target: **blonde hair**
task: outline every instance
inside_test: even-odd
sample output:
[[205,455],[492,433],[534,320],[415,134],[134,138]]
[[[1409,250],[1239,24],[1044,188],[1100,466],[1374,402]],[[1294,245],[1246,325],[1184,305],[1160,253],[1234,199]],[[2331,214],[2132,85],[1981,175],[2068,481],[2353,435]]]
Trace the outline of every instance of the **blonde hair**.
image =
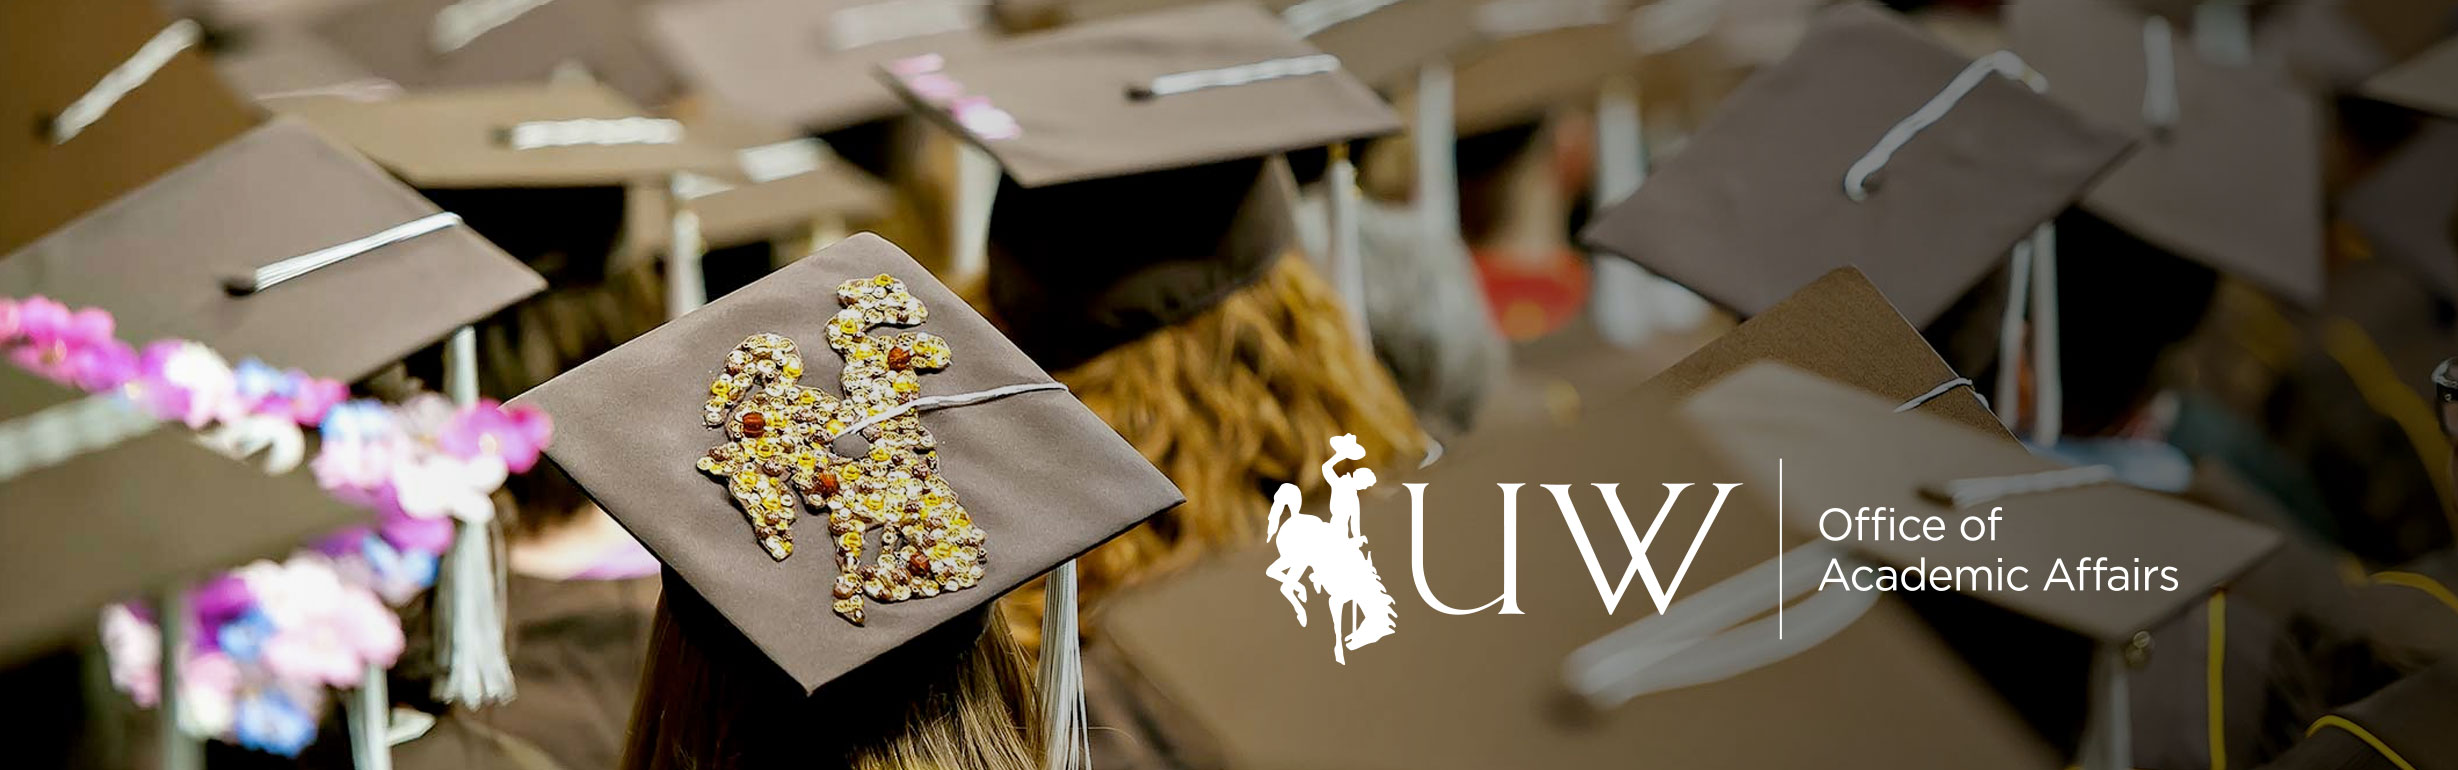
[[[1172,571],[1210,552],[1264,543],[1262,521],[1273,487],[1294,482],[1312,499],[1327,493],[1316,467],[1331,457],[1327,438],[1352,432],[1369,454],[1362,466],[1383,472],[1413,466],[1423,451],[1423,439],[1409,404],[1387,372],[1351,332],[1341,300],[1302,255],[1286,254],[1260,279],[1201,314],[1055,374],[1090,408],[1180,487],[1188,502],[1123,534],[1077,560],[1083,603],[1090,608],[1109,592]],[[1037,651],[1043,598],[1037,581],[1001,600],[1017,639]]]
[[1031,670],[1022,651],[993,607],[949,621],[808,695],[705,602],[670,574],[653,622],[648,655],[620,766],[624,770],[727,770],[774,767],[845,767],[857,770],[1039,770],[1043,745]]

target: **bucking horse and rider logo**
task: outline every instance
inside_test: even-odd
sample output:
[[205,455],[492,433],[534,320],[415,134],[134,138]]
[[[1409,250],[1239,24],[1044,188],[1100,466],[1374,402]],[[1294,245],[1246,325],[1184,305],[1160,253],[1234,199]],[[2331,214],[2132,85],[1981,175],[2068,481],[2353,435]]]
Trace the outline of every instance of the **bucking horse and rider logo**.
[[1303,495],[1297,485],[1284,483],[1276,490],[1266,524],[1266,539],[1277,546],[1278,557],[1264,572],[1280,584],[1280,593],[1290,601],[1301,627],[1308,625],[1308,585],[1328,597],[1335,661],[1345,666],[1345,652],[1371,644],[1394,632],[1395,606],[1372,562],[1360,521],[1360,493],[1377,482],[1372,471],[1362,467],[1344,475],[1334,471],[1341,462],[1362,461],[1367,454],[1352,433],[1329,439],[1334,454],[1320,469],[1332,492],[1327,520],[1303,513]]

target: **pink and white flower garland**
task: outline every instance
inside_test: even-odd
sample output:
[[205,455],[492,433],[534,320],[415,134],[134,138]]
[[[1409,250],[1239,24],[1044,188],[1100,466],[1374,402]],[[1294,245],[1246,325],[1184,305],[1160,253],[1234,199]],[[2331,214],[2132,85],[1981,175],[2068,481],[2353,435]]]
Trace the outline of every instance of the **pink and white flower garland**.
[[[483,401],[461,408],[430,392],[396,405],[349,397],[346,384],[243,359],[235,368],[201,343],[162,339],[139,349],[117,338],[111,314],[96,308],[74,309],[40,296],[0,300],[0,354],[27,371],[91,393],[115,393],[156,418],[185,424],[209,445],[238,455],[264,453],[270,471],[285,472],[297,464],[307,425],[321,437],[309,467],[321,486],[338,498],[375,511],[375,524],[336,534],[281,561],[259,561],[207,580],[194,588],[183,677],[177,688],[192,733],[292,756],[312,741],[328,689],[356,687],[368,666],[391,667],[405,646],[399,620],[389,609],[433,585],[438,563],[459,524],[485,525],[496,513],[490,496],[510,474],[530,470],[551,436],[551,423],[541,411]],[[160,703],[158,620],[141,604],[106,607],[100,622],[113,682],[142,706]]]

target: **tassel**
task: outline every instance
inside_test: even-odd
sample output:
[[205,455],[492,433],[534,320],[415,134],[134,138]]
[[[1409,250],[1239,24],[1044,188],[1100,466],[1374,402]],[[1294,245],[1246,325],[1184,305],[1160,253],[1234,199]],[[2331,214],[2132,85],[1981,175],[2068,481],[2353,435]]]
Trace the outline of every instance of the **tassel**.
[[1327,172],[1329,241],[1327,272],[1346,309],[1351,330],[1360,343],[1371,347],[1371,333],[1365,313],[1364,270],[1362,248],[1362,196],[1357,184],[1357,170],[1349,155],[1348,145],[1344,142],[1329,146],[1329,168]]
[[2032,425],[2032,445],[2041,448],[2055,447],[2062,432],[2062,382],[2056,273],[2055,227],[2052,221],[2038,226],[2029,240],[2031,244],[2032,296],[2030,313],[2032,318],[2035,403]]
[[[433,694],[440,701],[474,708],[510,700],[515,695],[505,644],[504,585],[493,521],[458,521],[453,544],[443,558],[435,592],[434,623],[444,675],[436,682]],[[477,402],[476,339],[474,328],[464,327],[453,334],[445,350],[446,392],[456,404],[466,406]]]
[[705,280],[700,268],[706,247],[702,237],[699,219],[683,193],[684,176],[679,174],[670,182],[667,201],[670,211],[668,258],[666,267],[668,319],[677,318],[705,304],[707,300]]
[[505,647],[502,586],[491,522],[462,522],[456,531],[454,543],[445,556],[437,588],[435,612],[437,640],[445,674],[437,681],[433,694],[440,701],[474,708],[511,700],[515,692]]
[[343,702],[348,726],[353,765],[356,770],[391,770],[390,737],[390,699],[385,669],[372,664],[367,666],[360,686]]
[[197,770],[204,765],[202,739],[191,730],[185,712],[182,666],[185,651],[190,645],[188,624],[184,621],[192,615],[189,592],[185,586],[177,586],[163,592],[156,609],[156,624],[159,630],[159,677],[160,767],[166,770]]
[[1077,582],[1076,564],[1072,560],[1051,571],[1046,581],[1040,666],[1041,704],[1047,740],[1043,770],[1089,770],[1091,766],[1078,633]]

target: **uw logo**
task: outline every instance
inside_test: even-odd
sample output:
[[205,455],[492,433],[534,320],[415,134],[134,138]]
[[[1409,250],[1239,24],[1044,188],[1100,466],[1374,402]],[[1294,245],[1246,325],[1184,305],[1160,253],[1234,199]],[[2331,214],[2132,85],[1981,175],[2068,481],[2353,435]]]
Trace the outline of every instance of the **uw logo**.
[[[1295,484],[1281,484],[1267,513],[1266,538],[1277,546],[1279,557],[1265,569],[1296,612],[1300,627],[1307,625],[1308,585],[1329,597],[1335,661],[1345,665],[1345,651],[1359,649],[1393,633],[1396,609],[1367,551],[1359,516],[1359,492],[1376,484],[1371,470],[1361,468],[1344,475],[1334,471],[1341,462],[1362,460],[1366,454],[1352,434],[1329,439],[1335,456],[1321,466],[1324,480],[1333,490],[1328,520],[1302,514],[1303,496]],[[1741,483],[1715,483],[1716,496],[1668,581],[1661,576],[1647,553],[1691,483],[1664,483],[1665,501],[1643,534],[1636,529],[1619,498],[1617,483],[1597,483],[1596,487],[1631,558],[1617,581],[1609,578],[1571,498],[1571,484],[1540,484],[1551,494],[1608,614],[1614,614],[1636,576],[1660,616],[1666,613],[1729,496]],[[1483,605],[1462,609],[1439,600],[1429,586],[1424,551],[1424,483],[1407,483],[1411,508],[1411,536],[1415,541],[1410,566],[1420,598],[1435,611],[1451,615],[1470,615],[1498,608],[1497,614],[1524,614],[1518,602],[1518,483],[1502,483],[1503,570],[1501,595]]]
[[1303,497],[1297,485],[1284,483],[1276,490],[1266,523],[1266,540],[1277,545],[1278,557],[1265,571],[1265,575],[1279,582],[1281,594],[1291,603],[1301,627],[1308,625],[1307,588],[1301,579],[1310,580],[1315,591],[1327,595],[1335,661],[1345,666],[1345,652],[1371,644],[1395,631],[1395,607],[1373,564],[1359,522],[1359,493],[1377,482],[1371,469],[1360,468],[1347,474],[1335,473],[1335,467],[1345,461],[1361,461],[1367,455],[1352,433],[1329,439],[1335,455],[1321,466],[1322,477],[1332,489],[1329,521],[1302,513]]

